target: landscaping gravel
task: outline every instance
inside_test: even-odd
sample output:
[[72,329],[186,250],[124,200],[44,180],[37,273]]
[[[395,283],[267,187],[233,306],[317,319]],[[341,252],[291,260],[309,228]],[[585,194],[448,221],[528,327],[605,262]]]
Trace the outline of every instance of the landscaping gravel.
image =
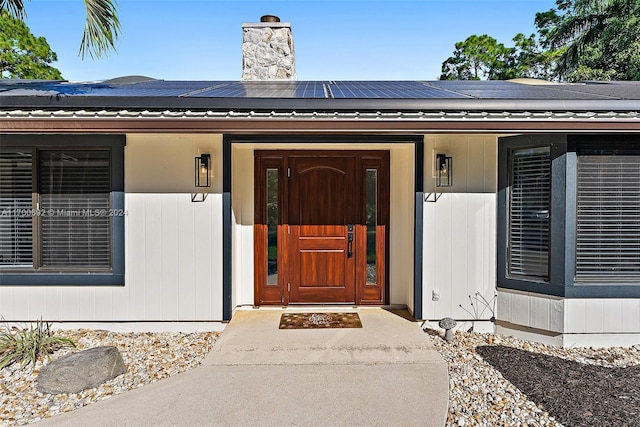
[[640,346],[629,348],[563,348],[545,345],[494,334],[456,331],[453,343],[444,342],[444,331],[425,329],[428,335],[449,366],[450,384],[449,409],[447,426],[636,426],[640,425],[640,352]]
[[78,350],[65,348],[57,351],[51,358],[56,358],[73,351],[81,350],[100,346],[114,346],[119,349],[127,367],[126,373],[93,389],[88,389],[78,393],[54,395],[40,393],[36,389],[36,376],[43,365],[42,359],[37,363],[33,371],[30,367],[21,369],[19,363],[0,369],[0,426],[14,426],[35,422],[62,412],[68,412],[89,404],[191,369],[199,366],[204,358],[211,349],[218,335],[216,332],[194,333],[118,333],[106,331],[81,329],[75,330],[60,331],[56,334],[72,339],[77,344]]
[[[450,379],[449,409],[447,426],[640,426],[640,347],[596,349],[588,348],[559,348],[494,334],[457,331],[451,344],[444,341],[444,330],[425,329],[427,336],[448,364]],[[59,332],[75,341],[79,350],[106,345],[116,346],[122,354],[128,369],[127,373],[96,388],[73,394],[49,395],[38,392],[35,387],[37,374],[44,364],[40,360],[33,371],[29,368],[21,369],[15,364],[0,370],[0,426],[22,425],[75,409],[198,366],[212,347],[218,334],[214,332],[200,333],[119,333],[96,330],[74,330]],[[64,348],[53,354],[54,359],[73,350]]]

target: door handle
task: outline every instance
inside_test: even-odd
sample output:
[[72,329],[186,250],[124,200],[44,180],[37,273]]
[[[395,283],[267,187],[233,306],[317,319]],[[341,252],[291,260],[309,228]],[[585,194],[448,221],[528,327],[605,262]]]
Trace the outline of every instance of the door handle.
[[348,239],[347,257],[350,258],[353,256],[352,248],[353,242],[353,231],[354,227],[353,224],[349,224],[348,227]]

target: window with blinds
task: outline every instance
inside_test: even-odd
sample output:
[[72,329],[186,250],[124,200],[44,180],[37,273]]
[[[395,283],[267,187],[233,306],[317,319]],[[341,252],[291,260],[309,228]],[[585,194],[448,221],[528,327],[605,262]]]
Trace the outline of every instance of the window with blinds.
[[508,224],[508,274],[513,277],[547,281],[549,276],[549,262],[550,198],[551,194],[550,179],[551,169],[550,146],[514,150],[511,155]]
[[[75,269],[109,269],[111,265],[111,170],[109,150],[36,150],[32,148],[3,148],[0,152],[0,269],[17,268],[41,269],[50,268],[58,270]],[[34,192],[34,170],[36,171],[37,183]]]
[[591,279],[616,281],[617,280],[640,279],[640,155],[578,155],[577,187],[576,246],[576,280],[587,281]]
[[33,267],[33,230],[33,223],[32,184],[33,180],[32,161],[33,156],[31,150],[3,149],[0,152],[0,268],[15,267]]
[[42,150],[39,156],[39,182],[40,208],[46,215],[40,216],[40,246],[42,267],[86,268],[109,268],[111,252],[110,207],[110,151],[76,151],[72,150],[56,151]]

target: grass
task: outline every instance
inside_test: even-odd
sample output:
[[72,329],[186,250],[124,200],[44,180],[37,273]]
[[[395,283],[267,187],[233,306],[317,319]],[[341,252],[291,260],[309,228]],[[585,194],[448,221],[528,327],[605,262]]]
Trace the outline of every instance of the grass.
[[51,361],[50,354],[62,347],[69,346],[76,348],[75,344],[72,340],[67,338],[54,336],[50,328],[50,323],[39,320],[37,322],[21,329],[9,326],[6,321],[0,330],[0,370],[14,363],[19,362],[23,368],[29,365],[35,367],[36,362],[42,355],[46,355],[47,359]]

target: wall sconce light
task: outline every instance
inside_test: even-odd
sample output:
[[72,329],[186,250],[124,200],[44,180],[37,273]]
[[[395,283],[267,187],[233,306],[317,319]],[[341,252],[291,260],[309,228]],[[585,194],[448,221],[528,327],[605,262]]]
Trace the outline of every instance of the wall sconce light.
[[210,175],[211,169],[211,154],[202,154],[195,158],[195,187],[210,187],[211,185]]
[[452,168],[452,157],[445,154],[436,154],[436,187],[450,187],[453,185]]

